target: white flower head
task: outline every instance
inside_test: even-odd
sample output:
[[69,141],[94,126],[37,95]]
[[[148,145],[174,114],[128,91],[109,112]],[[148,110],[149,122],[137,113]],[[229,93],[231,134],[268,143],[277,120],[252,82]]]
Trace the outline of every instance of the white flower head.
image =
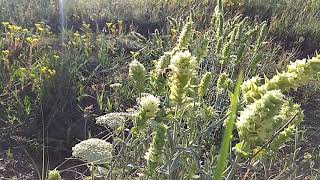
[[189,74],[190,76],[190,70],[192,70],[196,68],[197,64],[196,58],[192,56],[190,52],[188,51],[181,51],[179,52],[178,52],[172,57],[170,66],[169,66],[172,70],[174,72],[178,72],[184,74]]
[[110,143],[100,139],[94,138],[92,138],[82,141],[74,146],[72,149],[72,156],[76,157],[87,162],[94,164],[106,164],[112,161],[112,153],[113,149],[111,144]]
[[132,113],[116,112],[112,113],[109,113],[105,115],[97,117],[96,120],[96,124],[103,126],[107,126],[113,129],[115,129],[119,127],[120,126],[124,125],[127,119],[128,118],[132,116]]
[[146,117],[151,118],[155,117],[157,112],[159,111],[160,99],[150,94],[147,95],[142,97],[141,96],[140,102],[140,106],[141,110],[142,110],[146,113]]

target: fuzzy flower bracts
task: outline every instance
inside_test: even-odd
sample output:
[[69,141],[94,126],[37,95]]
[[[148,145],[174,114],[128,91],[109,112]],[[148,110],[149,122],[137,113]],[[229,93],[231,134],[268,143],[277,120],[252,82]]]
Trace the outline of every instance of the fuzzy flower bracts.
[[170,63],[169,67],[172,71],[172,75],[170,79],[170,99],[176,103],[178,104],[182,104],[184,99],[185,99],[187,94],[186,94],[188,87],[189,89],[190,82],[195,75],[196,73],[196,69],[197,65],[196,58],[192,56],[191,55],[189,51],[185,51],[183,52],[179,52],[174,55],[171,60],[171,65]]
[[274,131],[274,127],[273,118],[276,115],[280,112],[281,108],[285,101],[284,96],[279,90],[274,90],[272,91],[268,91],[262,98],[251,104],[243,111],[240,114],[240,116],[236,124],[241,141],[245,141],[249,144],[262,144],[267,139],[271,137]]
[[261,94],[271,90],[279,89],[283,92],[288,91],[291,89],[296,89],[299,87],[316,78],[319,78],[320,72],[320,55],[312,58],[308,60],[304,59],[293,62],[289,65],[286,72],[279,73],[269,80],[269,79],[265,78],[265,84],[259,87],[259,77],[256,77],[245,82],[242,86],[242,90],[246,103],[252,103],[255,99],[259,99]]
[[59,171],[57,170],[51,170],[53,171],[49,171],[47,180],[62,180],[62,178]]
[[135,60],[133,60],[129,65],[129,79],[131,82],[137,89],[141,90],[143,88],[146,74],[146,70],[144,66],[139,61]]
[[139,134],[140,131],[146,127],[147,123],[148,120],[153,119],[155,118],[159,110],[160,101],[159,98],[156,97],[150,94],[147,95],[142,97],[141,98],[139,104],[139,110],[135,116],[134,126],[131,130],[132,133],[136,135]]
[[151,168],[155,168],[156,163],[162,163],[164,160],[163,153],[165,144],[166,134],[167,129],[166,128],[163,124],[158,124],[156,128],[156,131],[154,135],[151,143],[147,153],[146,152],[145,158],[148,162],[148,164],[150,167]]
[[[299,105],[294,103],[291,99],[287,99],[282,93],[291,89],[295,89],[304,84],[319,77],[320,69],[320,56],[319,56],[306,60],[299,60],[290,64],[287,71],[279,73],[269,80],[270,79],[265,78],[265,84],[259,85],[260,81],[260,77],[255,77],[243,83],[242,88],[243,98],[244,96],[245,108],[241,113],[236,124],[239,136],[241,141],[235,148],[240,152],[246,154],[250,153],[259,147],[262,147],[266,142],[274,137],[273,141],[266,148],[272,151],[276,150],[292,136],[295,132],[296,127],[303,121],[303,113]],[[277,134],[275,133],[283,128],[283,130]]]

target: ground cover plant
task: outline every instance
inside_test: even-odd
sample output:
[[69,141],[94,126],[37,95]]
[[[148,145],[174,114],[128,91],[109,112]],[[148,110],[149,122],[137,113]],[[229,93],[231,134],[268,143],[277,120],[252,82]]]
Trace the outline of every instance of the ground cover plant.
[[[284,51],[302,45],[287,41],[288,47],[282,47],[273,39],[282,25],[287,13],[294,19],[299,17],[282,9],[284,5],[257,1],[159,1],[154,4],[147,1],[95,1],[89,4],[86,0],[64,2],[65,10],[61,15],[59,3],[64,1],[14,1],[7,3],[1,1],[3,12],[0,34],[0,141],[1,147],[0,178],[27,179],[284,179],[317,179],[319,175],[319,145],[317,141],[319,126],[317,119],[318,106],[311,105],[318,103],[318,87],[320,67],[320,57],[313,50],[308,57],[298,60],[293,53]],[[297,8],[298,1],[290,7],[302,12],[299,18],[316,17],[316,2],[310,1],[311,12]],[[314,37],[307,35],[293,35],[306,37],[307,44],[318,37],[314,32]],[[255,12],[256,4],[272,13]],[[133,11],[121,11],[129,7]],[[140,6],[148,10],[142,12]],[[291,28],[292,32],[297,32],[295,28]],[[252,14],[247,13],[251,7]]]

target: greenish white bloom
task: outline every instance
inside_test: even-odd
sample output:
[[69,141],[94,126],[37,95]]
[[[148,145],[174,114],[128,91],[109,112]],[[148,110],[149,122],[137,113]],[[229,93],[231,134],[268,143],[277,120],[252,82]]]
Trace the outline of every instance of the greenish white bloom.
[[80,142],[81,143],[76,144],[72,149],[72,156],[76,157],[87,162],[94,164],[106,164],[111,162],[112,158],[112,150],[113,152],[112,144],[103,140],[95,138],[91,138]]
[[159,98],[156,97],[150,94],[147,95],[142,97],[141,96],[140,103],[140,110],[144,112],[147,119],[148,118],[154,118],[159,110],[160,101]]
[[132,116],[132,113],[116,112],[112,113],[109,113],[105,115],[97,117],[96,120],[96,124],[103,126],[106,126],[111,128],[114,129],[118,128],[120,126],[124,125],[127,119]]
[[284,96],[279,89],[266,92],[260,99],[249,105],[241,112],[240,111],[240,116],[236,124],[240,138],[240,140],[246,142],[248,146],[252,145],[254,146],[263,144],[266,140],[270,139],[273,134],[277,129],[274,125],[273,121],[273,117],[279,113],[285,101]]
[[259,98],[259,94],[263,94],[267,91],[279,89],[283,92],[292,89],[296,89],[300,86],[305,84],[311,80],[315,79],[320,73],[320,55],[312,58],[308,60],[302,59],[304,60],[299,60],[292,62],[288,67],[287,71],[279,73],[269,80],[266,77],[265,82],[262,86],[258,86],[257,79],[252,79],[245,82],[242,86],[242,90],[245,98],[247,102],[253,102],[253,100]]
[[197,64],[196,58],[191,55],[189,51],[185,51],[183,52],[178,52],[172,57],[170,66],[169,67],[172,71],[172,75],[170,79],[170,99],[179,104],[181,104],[184,99],[186,99],[187,89],[189,88],[191,80],[195,77],[196,72]]
[[57,170],[51,170],[53,171],[49,171],[47,180],[62,180],[62,178],[59,171]]
[[144,66],[140,62],[135,59],[129,65],[129,80],[132,81],[135,86],[139,89],[141,89],[141,88],[144,84],[146,74],[146,70]]

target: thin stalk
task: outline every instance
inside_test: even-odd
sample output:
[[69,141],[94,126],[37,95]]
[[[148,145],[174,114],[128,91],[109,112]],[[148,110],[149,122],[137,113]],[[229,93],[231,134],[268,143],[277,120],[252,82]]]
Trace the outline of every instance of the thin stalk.
[[226,179],[227,180],[232,180],[237,169],[238,163],[240,159],[240,157],[241,156],[237,155],[231,167],[231,169]]
[[[177,135],[177,114],[179,106],[177,105],[176,104],[174,116],[173,127],[172,141],[173,143],[172,142],[173,147],[171,149],[171,156],[169,157],[173,157],[175,153],[176,146],[175,146]],[[170,166],[171,168],[171,163],[170,163],[168,171],[169,171],[168,175],[168,179],[173,179],[172,176]],[[170,162],[172,162],[172,159],[170,159]]]

